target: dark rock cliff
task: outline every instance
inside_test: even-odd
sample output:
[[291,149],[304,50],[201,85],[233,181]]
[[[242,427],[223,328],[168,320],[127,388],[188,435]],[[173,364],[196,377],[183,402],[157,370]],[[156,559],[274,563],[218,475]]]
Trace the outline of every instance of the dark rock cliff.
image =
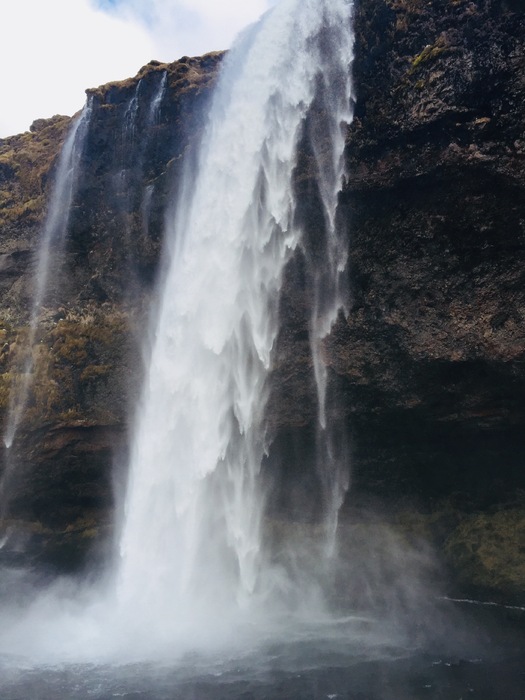
[[[472,574],[465,561],[479,570],[472,578],[479,587],[495,585],[523,596],[523,551],[517,544],[525,533],[523,506],[525,438],[523,397],[525,386],[525,297],[524,293],[525,213],[525,14],[517,3],[477,2],[393,3],[389,11],[379,2],[359,24],[360,36],[377,36],[373,49],[357,58],[358,103],[348,147],[349,179],[343,198],[350,213],[352,312],[334,335],[333,370],[344,379],[340,390],[362,415],[354,448],[361,465],[357,479],[382,491],[399,491],[421,497],[435,513],[444,504],[446,513],[436,531],[456,569],[465,580]],[[457,530],[442,531],[453,505],[460,523]],[[354,385],[361,384],[368,412],[359,411],[360,393]],[[487,512],[485,532],[479,525],[479,510]],[[352,356],[352,374],[342,367]],[[507,581],[501,570],[511,568]],[[370,405],[370,387],[375,397]]]
[[[175,191],[183,161],[187,164],[203,128],[205,109],[222,55],[217,53],[167,64],[152,61],[132,79],[86,91],[92,108],[71,207],[65,250],[40,313],[39,328],[32,352],[33,378],[21,425],[11,450],[4,450],[1,489],[2,514],[5,526],[24,530],[13,541],[31,541],[29,549],[62,567],[76,567],[96,540],[102,541],[112,521],[114,480],[119,478],[118,464],[125,461],[131,408],[137,398],[142,374],[141,352],[149,334],[148,313],[159,265],[166,210]],[[27,356],[28,325],[35,281],[38,238],[45,221],[45,202],[50,200],[59,151],[71,122],[66,116],[35,122],[30,133],[0,141],[1,194],[2,198],[0,250],[1,321],[0,400],[5,423],[11,392],[21,385]]]
[[[357,6],[355,76],[357,100],[346,149],[348,176],[341,196],[340,220],[349,240],[349,314],[340,317],[323,349],[330,376],[328,407],[334,421],[349,431],[352,451],[352,487],[346,505],[349,516],[372,496],[391,512],[392,521],[406,521],[406,510],[419,512],[411,527],[433,537],[461,578],[480,587],[495,587],[523,596],[525,563],[518,541],[524,541],[525,437],[525,311],[524,272],[525,250],[525,13],[517,4],[495,2],[362,0]],[[286,321],[279,340],[276,390],[272,396],[271,415],[280,425],[270,460],[286,472],[288,463],[313,464],[316,407],[306,330],[309,306],[307,257],[299,254],[290,266],[282,309]],[[299,509],[309,497],[303,492],[297,496]],[[308,488],[316,492],[314,466]]]
[[[490,0],[360,0],[356,9],[355,118],[348,134],[346,153],[348,175],[340,198],[339,221],[350,247],[348,315],[341,314],[322,351],[329,371],[328,410],[340,433],[348,432],[352,455],[352,485],[343,514],[354,519],[357,507],[379,501],[394,526],[435,540],[458,581],[519,597],[525,589],[524,535],[525,445],[525,356],[523,255],[525,242],[525,16],[518,2]],[[121,478],[115,464],[126,452],[129,409],[141,377],[140,344],[147,335],[146,316],[158,270],[167,197],[177,186],[183,156],[188,157],[202,129],[204,108],[222,56],[216,55],[146,66],[134,79],[89,91],[93,112],[72,211],[62,279],[44,312],[38,347],[33,348],[35,380],[20,436],[3,470],[10,501],[5,504],[5,526],[23,520],[35,550],[70,566],[112,521],[112,478]],[[281,305],[282,328],[276,348],[268,417],[274,439],[266,467],[281,477],[280,507],[307,510],[316,497],[316,475],[313,466],[317,406],[308,335],[311,266],[317,264],[315,182],[307,169],[298,177],[297,196],[309,233],[308,242],[287,267]],[[60,117],[36,122],[31,133],[0,141],[0,293],[2,297],[1,406],[7,409],[10,385],[19,380],[37,240],[57,156],[70,120]],[[166,93],[153,120],[149,106],[166,75]],[[301,473],[303,486],[295,500],[282,496]]]

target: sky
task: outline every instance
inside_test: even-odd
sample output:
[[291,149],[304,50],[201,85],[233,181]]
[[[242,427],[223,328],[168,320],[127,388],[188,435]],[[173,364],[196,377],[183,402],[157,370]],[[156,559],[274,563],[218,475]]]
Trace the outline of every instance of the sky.
[[152,59],[171,62],[185,55],[200,55],[206,52],[228,48],[239,31],[259,18],[276,0],[4,0],[2,8],[2,39],[0,43],[0,138],[26,131],[35,119],[60,114],[72,115],[83,107],[85,99],[85,89],[134,76],[140,68]]

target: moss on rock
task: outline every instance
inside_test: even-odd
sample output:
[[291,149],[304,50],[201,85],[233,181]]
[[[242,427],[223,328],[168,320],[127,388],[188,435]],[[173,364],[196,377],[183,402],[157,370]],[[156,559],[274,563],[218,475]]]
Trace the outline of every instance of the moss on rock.
[[9,371],[0,376],[0,400],[6,405],[11,387],[18,392],[25,379],[24,372],[31,354],[30,366],[32,375],[23,422],[26,430],[34,430],[46,423],[82,418],[87,421],[118,422],[125,419],[124,413],[126,402],[121,400],[126,393],[125,385],[129,368],[129,358],[131,339],[128,316],[125,312],[116,310],[84,309],[76,312],[70,311],[56,322],[49,322],[42,328],[34,345],[29,349],[29,327],[20,327],[11,346]]
[[37,223],[42,220],[47,200],[46,196],[49,179],[49,174],[58,155],[69,125],[71,121],[70,117],[58,115],[50,119],[38,120],[33,125],[32,131],[0,140],[0,230],[7,225],[17,223],[22,218],[28,223]]
[[520,595],[523,603],[525,592],[525,508],[510,508],[498,512],[473,514],[465,518],[451,534],[445,544],[444,550],[449,563],[463,584],[493,591],[502,592],[513,596]]

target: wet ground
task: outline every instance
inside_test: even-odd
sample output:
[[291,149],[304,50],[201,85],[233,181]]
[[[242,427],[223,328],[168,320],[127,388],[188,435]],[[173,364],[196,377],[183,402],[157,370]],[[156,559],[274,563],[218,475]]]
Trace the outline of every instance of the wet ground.
[[398,648],[389,645],[369,647],[354,638],[345,643],[344,634],[335,641],[309,639],[265,645],[255,652],[248,650],[238,658],[187,656],[175,665],[150,663],[116,664],[75,664],[48,666],[34,666],[29,662],[4,656],[1,661],[0,696],[1,700],[108,700],[116,698],[135,700],[465,700],[523,700],[525,696],[525,619],[519,610],[456,603],[463,626],[466,620],[471,633],[468,643],[457,644],[451,629],[450,647],[456,650],[448,655],[441,640],[434,649]]

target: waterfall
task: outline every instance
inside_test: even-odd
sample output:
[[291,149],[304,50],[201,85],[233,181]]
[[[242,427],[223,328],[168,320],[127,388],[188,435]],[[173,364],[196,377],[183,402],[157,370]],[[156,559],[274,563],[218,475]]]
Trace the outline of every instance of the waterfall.
[[[231,608],[243,610],[272,595],[274,581],[271,566],[265,559],[261,542],[264,490],[260,475],[261,462],[268,447],[264,419],[273,346],[278,332],[279,296],[284,267],[301,240],[301,228],[297,226],[293,174],[307,118],[320,98],[331,114],[323,145],[319,145],[316,168],[325,216],[327,248],[332,276],[336,277],[346,262],[336,235],[335,211],[342,173],[343,123],[350,120],[351,85],[349,76],[353,45],[351,26],[352,3],[348,0],[284,0],[242,36],[225,61],[213,101],[195,173],[188,171],[168,237],[169,267],[163,287],[150,363],[136,420],[118,568],[118,599],[122,613],[146,624],[179,625],[183,636],[196,622],[197,611],[209,626],[211,619]],[[320,304],[322,279],[314,292],[318,300],[312,321],[314,355],[340,304],[335,280],[323,293],[331,302]]]
[[[147,146],[153,136],[154,127],[158,125],[159,115],[167,84],[168,71],[162,71],[149,99],[143,94],[147,88],[142,77],[138,82],[127,104],[121,127],[119,157],[114,165],[116,169],[113,179],[115,199],[119,204],[122,225],[126,233],[125,240],[127,249],[131,248],[131,230],[128,215],[138,197],[142,217],[148,216],[154,186],[144,183],[145,175],[144,163]],[[143,230],[147,231],[147,219],[143,219]],[[131,267],[131,254],[127,262]]]
[[4,441],[7,448],[11,447],[22,419],[31,388],[33,364],[33,347],[36,341],[42,308],[50,291],[50,284],[54,281],[55,273],[59,269],[68,226],[71,207],[77,184],[79,166],[83,151],[92,111],[92,104],[89,98],[80,115],[73,124],[65,141],[59,158],[55,182],[45,224],[42,232],[38,249],[34,292],[30,318],[27,345],[27,355],[22,368],[20,383],[14,382],[10,396]]
[[158,87],[151,101],[149,110],[148,121],[151,127],[155,126],[158,122],[161,107],[167,84],[167,71],[163,71]]
[[[335,552],[335,540],[339,511],[349,485],[348,447],[346,443],[346,430],[338,431],[326,415],[326,400],[328,373],[323,358],[323,340],[330,332],[340,310],[346,310],[345,277],[348,256],[347,232],[339,230],[336,219],[338,194],[344,174],[344,152],[345,134],[340,124],[352,122],[354,97],[350,71],[340,62],[334,61],[330,51],[321,52],[322,74],[318,87],[317,109],[311,117],[309,141],[317,164],[317,180],[324,219],[324,230],[322,252],[322,264],[312,264],[313,272],[310,279],[313,290],[313,302],[310,323],[310,341],[318,398],[317,461],[326,534],[326,553],[329,557]],[[331,28],[329,41],[335,45],[344,46],[349,63],[353,56],[353,40],[346,25]],[[327,154],[326,139],[331,149]]]
[[136,136],[136,126],[139,107],[139,96],[142,83],[142,78],[137,83],[134,93],[130,100],[124,116],[122,140],[123,138],[124,153],[129,154]]
[[[119,136],[120,147],[118,150],[119,156],[114,163],[113,182],[115,200],[121,210],[121,214],[125,214],[129,208],[131,192],[131,174],[136,168],[141,169],[142,163],[136,164],[134,157],[134,149],[137,136],[138,119],[140,103],[139,101],[142,82],[141,78],[137,83],[133,92],[127,104],[121,124],[121,132]],[[123,224],[125,228],[129,228],[124,219]],[[128,248],[129,241],[125,240]],[[129,238],[129,230],[127,231]]]
[[[346,531],[348,549],[333,559],[339,511],[349,479],[344,433],[336,427],[323,345],[346,302],[347,233],[338,226],[338,198],[344,174],[345,135],[352,116],[353,0],[281,0],[260,22],[246,30],[222,63],[199,152],[192,151],[166,213],[165,249],[143,387],[134,418],[127,489],[113,561],[101,577],[56,579],[9,565],[3,569],[0,590],[0,686],[23,698],[41,689],[48,697],[209,697],[340,696],[370,690],[370,668],[383,675],[387,696],[391,677],[422,691],[431,658],[428,651],[414,681],[405,679],[407,665],[386,667],[378,663],[404,660],[430,631],[432,655],[442,612],[433,613],[432,581],[436,571],[425,547],[406,543],[403,531],[364,520]],[[310,302],[309,331],[311,358],[299,357],[318,385],[317,465],[319,490],[312,494],[322,508],[324,528],[301,523],[271,523],[262,466],[271,446],[268,400],[278,366],[279,309],[289,302],[283,282],[297,263],[306,291],[295,288],[301,309]],[[104,186],[117,214],[120,241],[134,242],[127,216],[134,215],[145,237],[166,189],[145,151],[166,124],[169,111],[161,109],[169,74],[145,72],[136,84],[125,83],[126,102],[117,101],[114,159],[101,159]],[[12,398],[5,444],[12,444],[30,394],[32,356],[55,268],[60,265],[72,206],[91,114],[90,101],[68,135],[59,160],[55,188],[40,245],[27,360],[17,396]],[[67,526],[58,554],[67,558],[70,530]],[[83,538],[95,530],[88,519],[78,524]],[[339,597],[331,607],[324,604],[332,591]],[[48,529],[35,522],[37,533],[48,538]],[[0,497],[5,490],[7,469],[0,483]],[[290,465],[290,474],[298,474],[301,465]],[[0,551],[11,535],[0,539]]]

